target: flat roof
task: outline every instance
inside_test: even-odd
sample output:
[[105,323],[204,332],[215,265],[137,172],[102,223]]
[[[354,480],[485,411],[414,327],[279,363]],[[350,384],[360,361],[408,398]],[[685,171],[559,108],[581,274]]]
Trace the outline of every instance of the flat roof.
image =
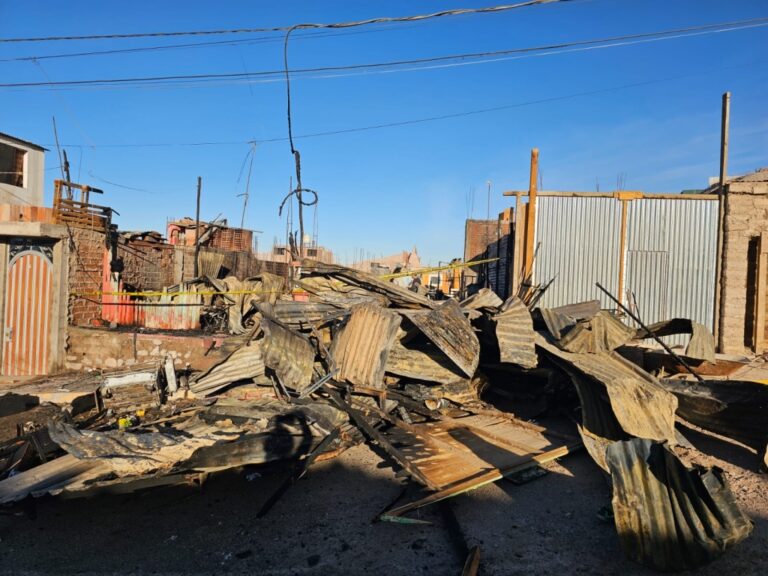
[[0,139],[4,139],[12,141],[16,143],[40,151],[48,151],[47,149],[39,145],[16,137],[5,133],[0,132]]

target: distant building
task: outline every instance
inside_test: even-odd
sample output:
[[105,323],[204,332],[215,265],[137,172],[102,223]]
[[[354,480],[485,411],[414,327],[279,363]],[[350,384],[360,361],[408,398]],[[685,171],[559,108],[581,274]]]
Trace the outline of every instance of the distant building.
[[44,166],[46,149],[36,144],[6,134],[0,133],[0,204],[20,204],[32,206],[42,206],[43,202],[44,182]]

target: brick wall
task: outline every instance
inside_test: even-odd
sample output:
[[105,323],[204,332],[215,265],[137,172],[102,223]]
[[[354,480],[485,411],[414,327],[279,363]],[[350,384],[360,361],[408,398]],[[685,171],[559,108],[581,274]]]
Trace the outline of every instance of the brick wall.
[[68,263],[69,268],[68,279],[69,296],[68,303],[68,314],[70,324],[82,326],[91,325],[101,317],[101,309],[98,296],[79,296],[83,294],[101,291],[104,256],[106,249],[106,238],[104,232],[75,228],[69,228],[70,237],[67,241],[69,250]]
[[183,368],[188,365],[194,370],[204,370],[222,358],[219,348],[223,339],[209,336],[191,335],[152,334],[119,330],[77,327],[69,327],[65,360],[65,369],[75,371],[96,369],[107,370],[125,368],[152,361],[162,361],[168,354],[172,357],[177,368]]
[[722,277],[720,341],[721,352],[733,354],[742,354],[747,352],[750,343],[746,333],[750,331],[750,324],[753,320],[750,308],[753,301],[748,296],[747,278],[754,274],[754,269],[750,272],[750,265],[754,268],[754,262],[749,261],[750,240],[760,236],[762,232],[768,231],[768,183],[742,183],[734,182],[729,185],[725,209]]
[[508,296],[510,280],[508,276],[511,269],[511,253],[512,243],[510,239],[513,219],[512,209],[510,208],[499,214],[498,219],[488,220],[479,220],[467,219],[465,225],[464,261],[468,261],[489,258],[499,258],[499,261],[483,265],[474,266],[466,270],[465,276],[471,282],[484,273],[488,273],[491,283],[491,287],[500,297],[504,298]]
[[123,266],[122,278],[125,285],[129,285],[140,291],[156,291],[168,286],[172,286],[177,283],[174,272],[175,248],[168,244],[155,243],[138,240],[129,241],[121,240],[118,246],[117,255],[122,260]]
[[235,252],[251,252],[253,243],[253,232],[249,230],[237,228],[218,228],[212,235],[209,246],[213,248],[218,248]]

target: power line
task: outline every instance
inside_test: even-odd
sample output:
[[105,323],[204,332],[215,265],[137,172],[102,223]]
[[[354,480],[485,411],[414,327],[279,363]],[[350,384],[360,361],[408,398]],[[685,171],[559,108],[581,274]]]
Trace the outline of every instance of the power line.
[[[324,137],[433,122],[483,114],[571,99],[673,81],[698,76],[707,75],[728,70],[750,67],[767,63],[768,60],[758,60],[739,65],[703,70],[679,75],[663,77],[637,82],[605,87],[592,90],[578,92],[497,106],[445,114],[363,126],[303,134],[294,137],[294,139],[303,139]],[[288,141],[288,136],[260,139],[229,141],[211,141],[180,143],[143,143],[121,144],[97,144],[93,148],[135,148],[221,146],[239,146],[253,144],[258,145]],[[81,144],[63,144],[67,147],[85,147]]]
[[436,18],[469,14],[497,13],[540,4],[570,2],[577,0],[529,0],[514,4],[510,4],[488,7],[446,10],[420,15],[397,17],[380,17],[363,20],[338,23],[306,23],[277,27],[226,29],[192,31],[156,32],[67,36],[29,37],[25,38],[0,38],[0,43],[8,43],[92,40],[190,36],[278,32],[286,32],[292,29],[326,28],[338,29],[385,23],[413,22]]
[[[538,52],[554,53],[565,51],[570,48],[590,49],[609,48],[641,43],[740,30],[768,26],[768,18],[757,18],[746,20],[720,23],[643,33],[609,37],[503,50],[467,53],[403,60],[347,65],[292,69],[288,71],[293,75],[308,75],[321,73],[379,69],[409,66],[422,66],[426,64],[449,63],[457,61],[477,60],[515,55],[534,55]],[[62,86],[74,87],[137,84],[179,83],[213,80],[243,80],[255,78],[279,78],[285,74],[285,70],[268,70],[262,71],[227,73],[211,73],[104,79],[71,80],[50,82],[1,83],[0,88],[32,88]]]
[[[242,45],[283,42],[283,38],[274,36],[263,36],[247,39],[210,41],[128,48],[90,51],[86,51],[56,54],[26,56],[0,59],[0,62],[20,62],[53,59],[61,59],[83,57],[149,52],[190,48],[223,47]],[[387,27],[379,29],[350,31],[303,32],[293,39],[308,40],[336,36],[342,36],[386,32],[393,29]]]

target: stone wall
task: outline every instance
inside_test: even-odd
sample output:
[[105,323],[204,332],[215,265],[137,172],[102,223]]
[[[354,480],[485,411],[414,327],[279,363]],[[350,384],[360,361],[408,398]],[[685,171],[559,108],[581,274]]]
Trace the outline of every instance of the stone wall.
[[65,359],[65,369],[70,371],[93,370],[114,370],[154,361],[162,361],[167,355],[171,356],[177,369],[188,367],[203,371],[222,358],[219,347],[223,339],[217,337],[196,335],[179,335],[163,333],[146,333],[133,331],[78,327],[69,326]]
[[751,183],[734,182],[729,184],[725,204],[721,303],[720,314],[721,319],[719,343],[721,352],[733,354],[749,353],[750,342],[748,335],[753,318],[752,305],[754,301],[750,296],[747,280],[754,274],[755,262],[749,259],[750,241],[768,231],[768,183],[760,182]]

